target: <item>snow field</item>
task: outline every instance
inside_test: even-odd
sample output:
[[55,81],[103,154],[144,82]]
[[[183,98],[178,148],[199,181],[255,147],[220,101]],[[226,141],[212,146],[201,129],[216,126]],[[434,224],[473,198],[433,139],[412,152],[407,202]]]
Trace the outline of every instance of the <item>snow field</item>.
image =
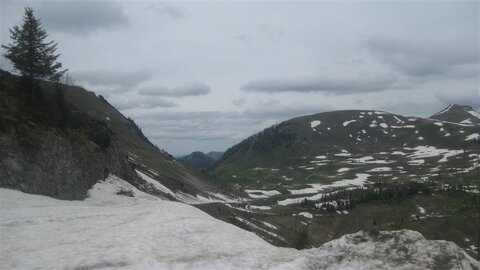
[[[145,270],[156,269],[383,269],[387,268],[408,269],[419,269],[432,268],[435,264],[435,258],[453,254],[450,264],[454,269],[475,269],[477,262],[451,242],[426,240],[418,233],[406,230],[380,233],[382,237],[376,239],[363,232],[345,236],[327,243],[318,248],[299,251],[294,249],[274,247],[252,233],[213,218],[209,215],[189,205],[177,202],[164,201],[139,191],[128,183],[114,176],[98,183],[91,189],[89,198],[84,201],[64,201],[7,189],[0,189],[0,230],[1,234],[0,257],[3,269],[141,269]],[[128,188],[134,192],[135,198],[115,194],[121,188]],[[266,228],[277,229],[274,225],[262,222]],[[311,213],[301,213],[309,218]],[[252,223],[245,219],[239,222]]]

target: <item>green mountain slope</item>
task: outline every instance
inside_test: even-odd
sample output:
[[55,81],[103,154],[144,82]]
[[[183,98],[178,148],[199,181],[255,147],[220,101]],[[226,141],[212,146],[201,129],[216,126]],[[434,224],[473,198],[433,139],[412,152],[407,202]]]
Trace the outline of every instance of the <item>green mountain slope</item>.
[[[302,248],[318,245],[347,233],[363,230],[374,232],[378,229],[411,229],[419,231],[431,239],[442,239],[454,241],[473,256],[478,256],[479,237],[478,224],[478,188],[480,184],[480,146],[479,141],[480,125],[463,122],[464,115],[455,119],[447,115],[451,113],[459,114],[458,110],[448,110],[441,115],[450,121],[429,118],[407,117],[379,111],[335,111],[300,117],[282,122],[248,138],[227,150],[222,158],[209,172],[213,179],[246,198],[244,202],[231,205],[224,209],[207,205],[198,206],[216,217],[253,231],[274,244]],[[474,118],[475,114],[467,106],[455,106]],[[230,218],[232,210],[235,219]]]
[[335,111],[301,117],[282,122],[248,138],[227,150],[221,160],[211,171],[216,179],[231,186],[237,185],[247,188],[274,188],[293,189],[313,183],[329,183],[339,180],[352,178],[359,173],[369,174],[370,179],[387,180],[395,176],[395,180],[433,179],[471,170],[478,162],[478,155],[480,148],[475,139],[480,131],[480,126],[475,124],[448,122],[431,118],[408,117],[377,111]]

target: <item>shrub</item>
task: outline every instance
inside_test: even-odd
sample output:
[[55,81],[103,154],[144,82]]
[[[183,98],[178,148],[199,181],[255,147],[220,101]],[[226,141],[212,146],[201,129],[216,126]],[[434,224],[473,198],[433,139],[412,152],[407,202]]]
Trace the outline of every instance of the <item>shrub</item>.
[[129,197],[134,197],[134,193],[133,190],[130,189],[125,187],[120,187],[120,189],[118,190],[116,194],[119,195],[121,195]]

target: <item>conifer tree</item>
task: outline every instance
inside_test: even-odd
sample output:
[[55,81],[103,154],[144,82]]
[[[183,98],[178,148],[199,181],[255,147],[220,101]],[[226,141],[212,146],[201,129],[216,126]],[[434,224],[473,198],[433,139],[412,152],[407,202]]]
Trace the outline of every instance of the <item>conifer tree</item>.
[[53,41],[46,42],[45,40],[48,36],[47,32],[43,28],[39,19],[35,18],[32,7],[26,7],[22,27],[14,26],[10,31],[11,44],[1,46],[6,50],[5,57],[11,61],[15,69],[23,76],[29,79],[33,87],[34,81],[38,79],[47,79],[53,81],[58,82],[66,70],[61,70],[62,64],[56,61],[60,54],[56,54],[57,44]]

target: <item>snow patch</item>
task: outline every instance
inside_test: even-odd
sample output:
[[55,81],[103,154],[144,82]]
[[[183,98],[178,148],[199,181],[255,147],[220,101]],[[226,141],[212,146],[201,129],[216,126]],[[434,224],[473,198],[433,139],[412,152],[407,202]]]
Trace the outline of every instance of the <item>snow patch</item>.
[[397,116],[393,116],[397,121],[397,125],[399,123],[403,123],[403,121],[399,118]]
[[314,128],[321,124],[321,121],[319,120],[313,120],[315,121],[310,122],[311,128]]
[[450,104],[448,107],[441,111],[433,115],[439,115],[444,113],[450,110],[450,109],[453,105],[454,104]]
[[[367,181],[367,180],[370,175],[365,173],[357,173],[356,178],[352,179],[348,179],[337,181],[331,184],[308,184],[312,187],[298,190],[289,190],[290,193],[296,195],[317,193],[324,190],[335,188],[354,186],[359,187],[363,186]],[[305,198],[296,198],[294,199],[286,199],[277,203],[280,205],[286,205],[290,204],[299,203]],[[312,197],[305,197],[309,200],[314,201],[320,199],[314,196]]]
[[250,205],[250,207],[249,205],[250,209],[259,210],[271,210],[271,207],[267,206],[262,206]]
[[311,218],[309,219],[313,218],[313,215],[311,213],[307,212],[300,212],[302,213],[298,213],[298,215],[308,218]]
[[348,168],[344,167],[346,168],[341,168],[337,170],[337,172],[342,173],[350,170],[350,168]]
[[392,168],[390,167],[376,167],[378,168],[374,168],[366,172],[381,172],[392,171]]
[[248,189],[244,191],[248,194],[248,196],[255,199],[260,198],[268,198],[272,196],[280,195],[281,194],[279,191],[275,190],[256,190]]
[[406,148],[404,149],[410,150],[414,150],[416,151],[407,157],[412,158],[414,158],[412,159],[433,157],[443,155],[443,157],[438,161],[441,162],[446,162],[448,157],[454,156],[465,152],[462,150],[460,150],[438,149],[432,146],[418,146],[414,148]]
[[460,122],[462,124],[473,124],[470,119],[469,117],[468,119],[466,119]]
[[343,122],[343,126],[345,127],[351,123],[358,121],[356,120],[351,120]]
[[480,119],[480,113],[477,112],[473,110],[466,111],[468,112],[468,113],[477,118]]
[[425,160],[423,159],[418,159],[416,160],[411,160],[407,162],[411,165],[420,165],[425,163]]
[[478,139],[480,135],[478,133],[474,133],[466,137],[465,141],[473,140],[477,140]]

